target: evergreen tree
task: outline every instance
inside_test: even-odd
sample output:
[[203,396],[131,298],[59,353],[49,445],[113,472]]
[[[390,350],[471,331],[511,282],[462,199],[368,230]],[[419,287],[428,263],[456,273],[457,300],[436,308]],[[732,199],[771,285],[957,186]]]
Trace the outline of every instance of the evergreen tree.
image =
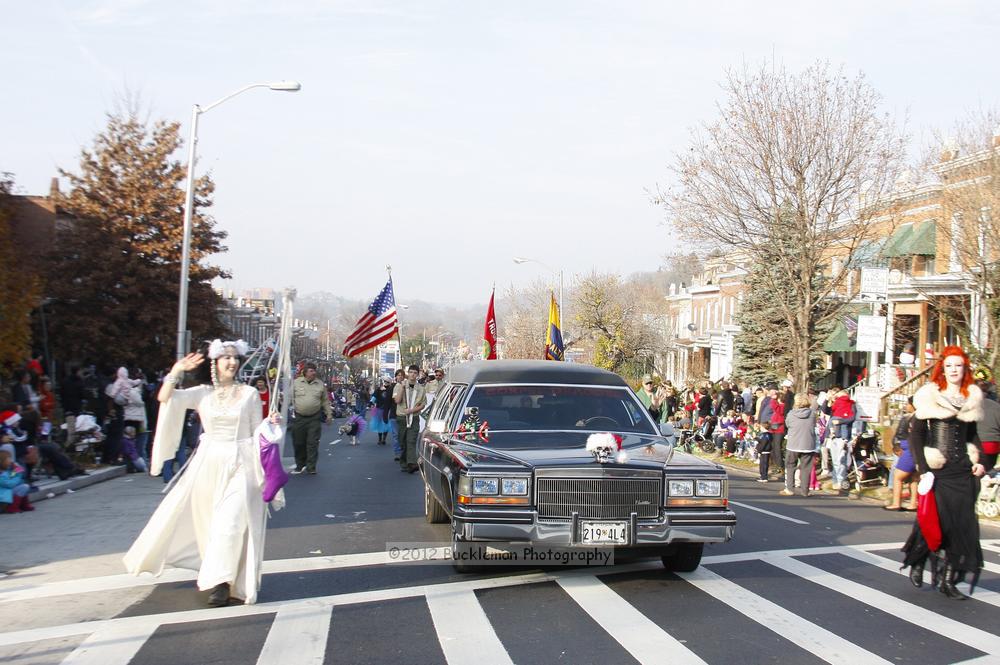
[[[802,290],[793,288],[793,283],[805,279],[800,275],[784,271],[771,256],[765,255],[751,269],[745,284],[744,296],[734,321],[742,328],[735,339],[733,376],[757,384],[764,384],[781,380],[795,371],[796,365],[792,347],[789,342],[788,312],[802,311],[803,307],[799,300]],[[832,309],[839,307],[839,303],[823,301],[815,305],[812,320],[807,322],[806,329],[810,337],[822,341],[826,340],[834,325]],[[809,355],[807,379],[813,379],[825,373],[824,364],[825,354],[821,344],[816,344]],[[809,289],[818,290],[825,288],[825,276],[817,274],[812,277]],[[786,254],[794,254],[793,241],[786,246],[775,249]]]
[[[109,114],[107,127],[96,137],[92,149],[82,149],[78,174],[60,170],[61,175],[69,180],[71,191],[58,202],[61,212],[72,219],[59,227],[53,247],[51,274],[56,275],[48,289],[53,302],[51,309],[51,336],[56,356],[66,360],[76,358],[116,365],[133,362],[147,368],[168,366],[176,344],[176,321],[182,240],[185,166],[171,156],[180,148],[179,123],[158,121],[150,125],[139,119],[134,109]],[[210,255],[224,251],[225,232],[217,230],[213,219],[199,211],[210,206],[214,185],[207,175],[196,180],[191,256],[188,319],[193,341],[223,334],[217,315],[218,297],[209,285],[212,279],[226,274],[218,267],[205,263]]]
[[750,272],[745,282],[744,296],[734,320],[742,328],[734,341],[734,355],[733,376],[751,383],[762,385],[773,382],[786,375],[791,365],[787,340],[783,333],[787,330],[783,313],[761,284],[769,280],[761,274],[774,269],[764,264],[756,264]]

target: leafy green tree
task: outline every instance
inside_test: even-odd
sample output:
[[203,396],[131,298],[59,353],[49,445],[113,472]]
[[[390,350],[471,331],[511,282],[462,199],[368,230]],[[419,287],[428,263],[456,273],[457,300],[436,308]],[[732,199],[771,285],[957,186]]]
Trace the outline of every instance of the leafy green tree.
[[[185,166],[173,156],[182,145],[177,122],[141,120],[134,108],[107,115],[107,127],[96,136],[93,146],[82,150],[78,172],[59,171],[69,181],[70,191],[57,202],[62,212],[73,219],[58,228],[51,257],[53,278],[48,290],[52,301],[50,334],[57,357],[115,364],[133,362],[145,367],[161,367],[170,363],[176,342],[176,318],[182,242]],[[227,234],[217,229],[214,220],[203,212],[211,203],[214,185],[208,175],[197,178],[192,234],[188,320],[194,342],[224,333],[217,317],[219,298],[210,285],[212,279],[228,274],[207,262],[209,257],[226,249],[221,243]]]

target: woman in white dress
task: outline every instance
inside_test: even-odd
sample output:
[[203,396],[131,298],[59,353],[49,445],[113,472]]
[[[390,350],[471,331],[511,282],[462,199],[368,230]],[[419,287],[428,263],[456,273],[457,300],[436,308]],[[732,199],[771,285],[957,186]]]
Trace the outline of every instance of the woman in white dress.
[[[208,350],[212,384],[185,389],[176,388],[184,373],[197,369],[205,361],[204,353],[194,353],[177,362],[164,380],[158,398],[161,404],[154,443],[150,473],[158,476],[165,461],[173,458],[179,445],[186,409],[197,409],[204,430],[196,452],[184,473],[178,478],[124,558],[127,571],[137,575],[145,571],[158,576],[166,566],[198,571],[197,584],[200,591],[211,590],[209,605],[226,606],[231,596],[250,604],[255,603],[260,585],[267,511],[262,495],[264,475],[261,463],[258,426],[262,423],[262,404],[255,388],[239,383],[235,378],[247,348],[245,343],[213,341]],[[275,424],[281,418],[275,414],[270,421]],[[274,500],[283,502],[283,495]]]

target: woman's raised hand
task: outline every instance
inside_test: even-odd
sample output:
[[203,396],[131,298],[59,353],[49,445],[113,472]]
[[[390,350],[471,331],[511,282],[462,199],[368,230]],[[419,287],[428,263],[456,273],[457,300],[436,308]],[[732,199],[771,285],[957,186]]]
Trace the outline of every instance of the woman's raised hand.
[[204,354],[196,352],[188,354],[183,358],[177,361],[172,368],[171,373],[177,375],[186,372],[194,371],[204,360]]

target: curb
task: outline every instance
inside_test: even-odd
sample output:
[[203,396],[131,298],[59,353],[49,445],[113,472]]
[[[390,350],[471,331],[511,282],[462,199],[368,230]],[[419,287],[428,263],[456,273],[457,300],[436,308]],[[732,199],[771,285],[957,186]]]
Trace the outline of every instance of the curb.
[[53,497],[49,495],[57,496],[66,493],[68,489],[73,491],[115,478],[126,475],[128,469],[123,465],[104,468],[89,472],[87,476],[78,476],[62,481],[43,486],[36,492],[29,494],[29,501],[34,503]]

